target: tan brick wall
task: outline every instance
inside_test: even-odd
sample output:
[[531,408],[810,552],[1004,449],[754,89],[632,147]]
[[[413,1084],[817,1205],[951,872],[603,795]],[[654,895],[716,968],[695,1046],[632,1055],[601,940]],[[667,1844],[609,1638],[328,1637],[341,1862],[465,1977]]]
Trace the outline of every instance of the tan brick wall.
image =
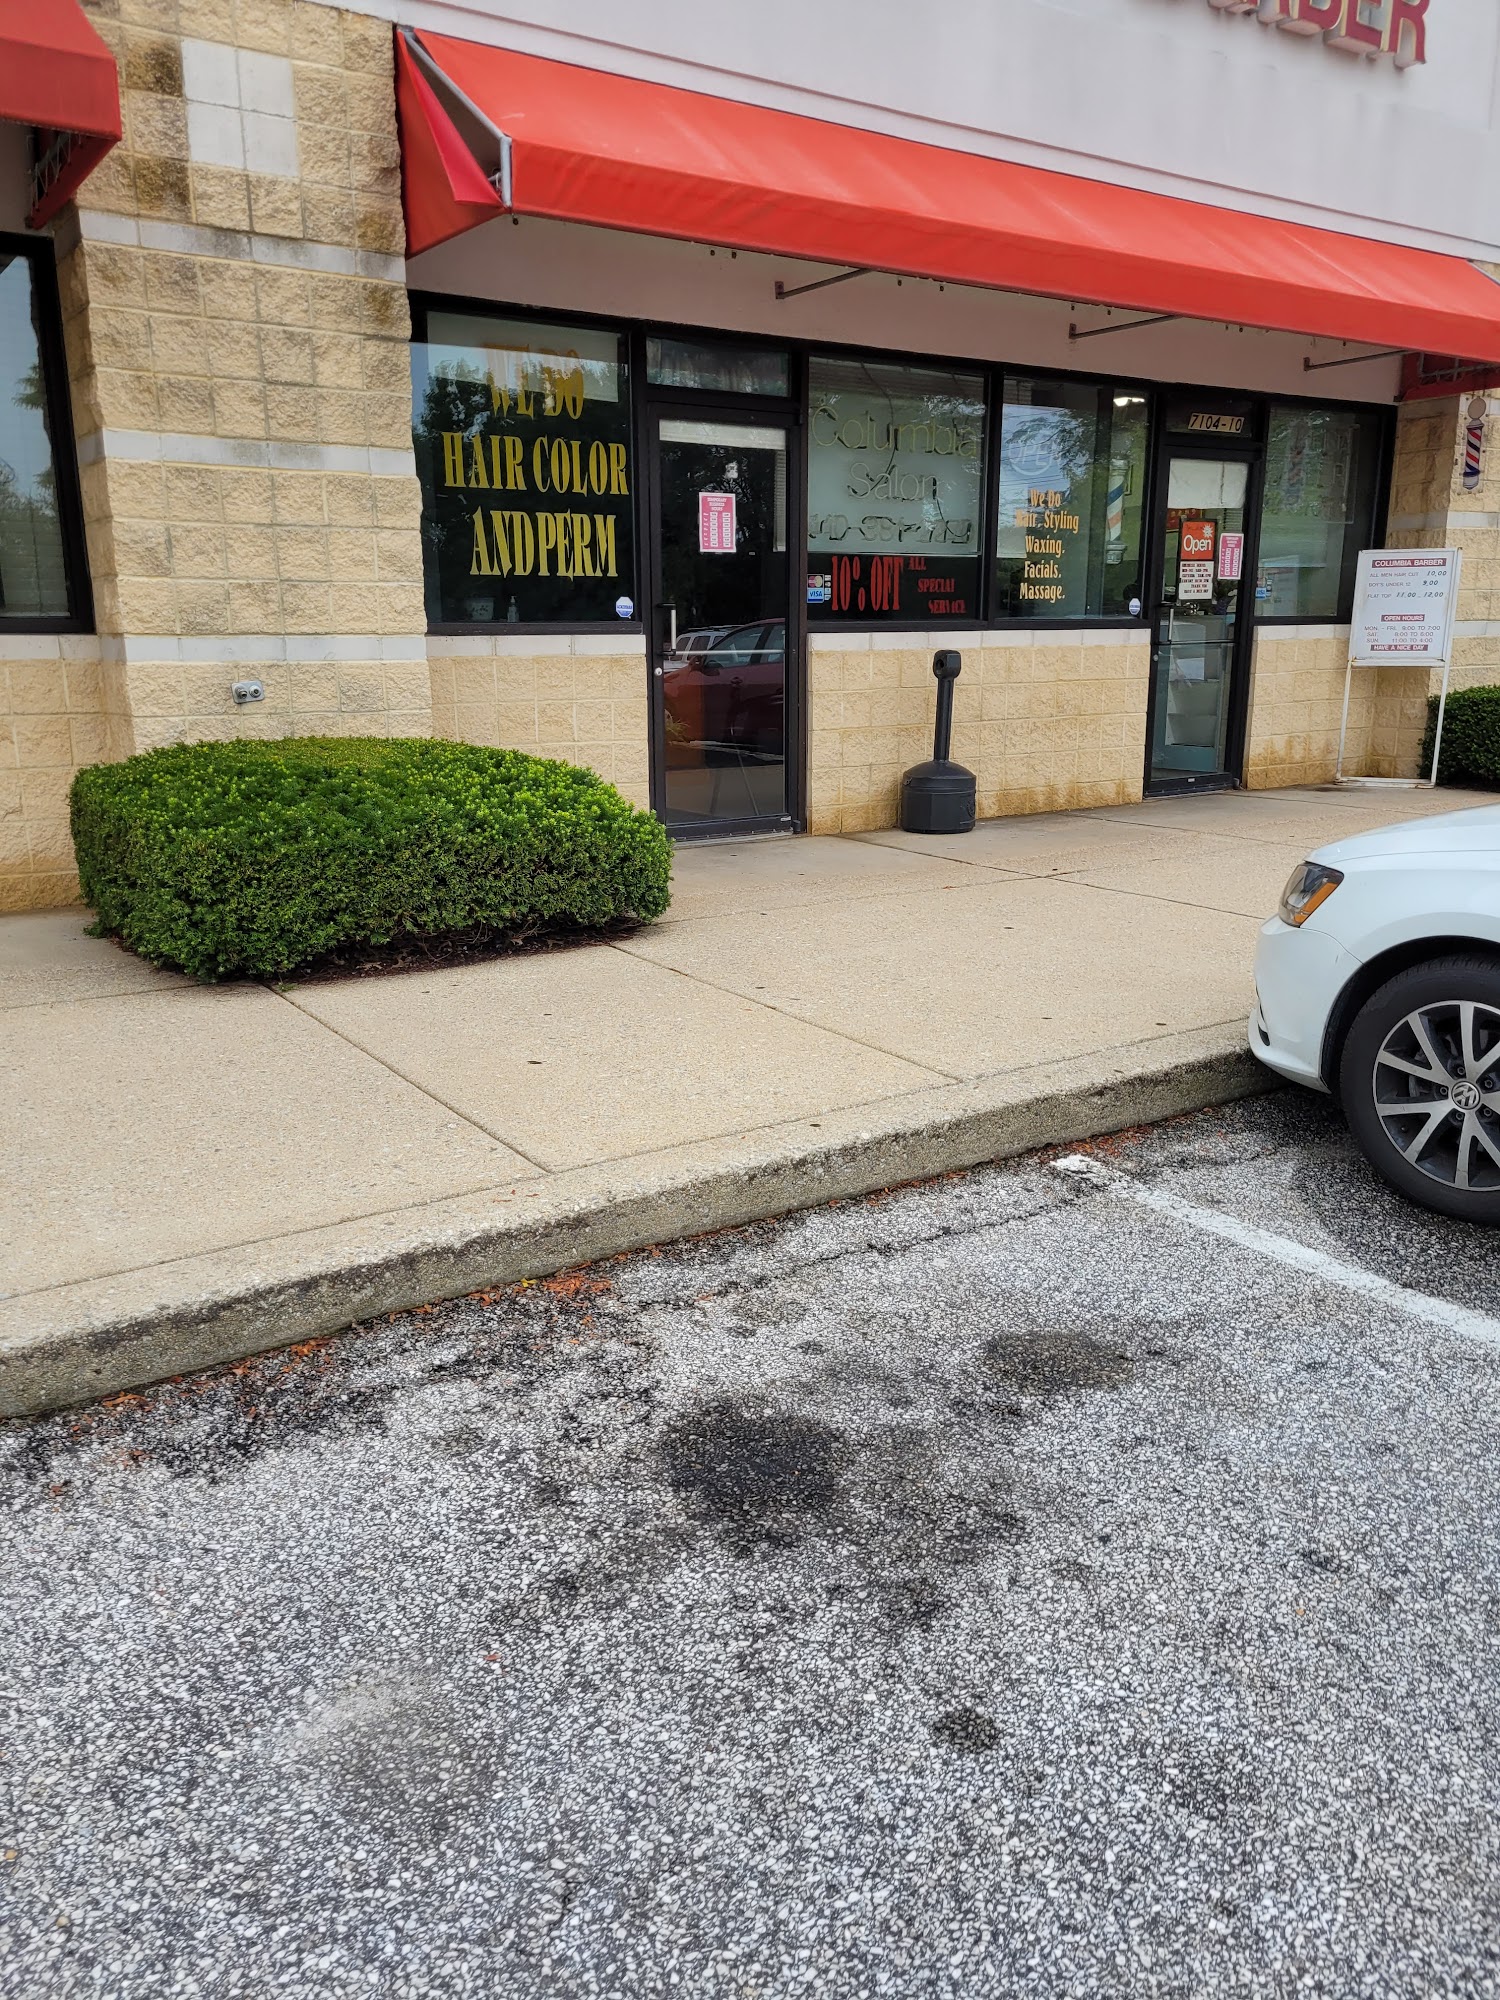
[[[85,5],[120,63],[127,135],[82,190],[83,237],[62,262],[76,426],[83,440],[104,430],[163,437],[160,461],[139,448],[82,455],[99,628],[134,637],[423,633],[418,489],[410,471],[375,477],[355,462],[370,453],[410,453],[409,317],[399,255],[403,248],[390,27],[375,19],[286,0],[89,0]],[[296,174],[269,175],[192,160],[182,34],[226,51],[279,58],[295,104]],[[199,702],[184,680],[183,726],[233,712],[222,684]],[[241,231],[260,238],[254,257],[208,231]],[[361,252],[384,260],[384,276],[359,269]],[[217,441],[219,453],[183,449],[182,439]],[[322,464],[326,447],[343,448],[341,470]],[[309,708],[337,714],[332,692]]]
[[[1121,803],[1141,797],[1150,648],[1132,633],[987,633],[945,635],[963,653],[964,667],[956,689],[953,755],[976,772],[981,818]],[[912,635],[813,635],[809,660],[809,828],[814,832],[856,832],[896,825],[902,771],[931,754],[935,695],[930,646]]]
[[[25,673],[26,700],[52,702],[51,732],[30,721],[23,733],[34,754],[61,755],[62,731],[92,759],[172,741],[292,733],[427,733],[431,726],[416,483],[410,457],[410,370],[390,24],[295,0],[83,0],[120,66],[126,137],[89,179],[57,230],[67,352],[98,628],[90,729],[63,674],[50,697]],[[71,858],[57,846],[56,783],[23,790],[26,868],[10,811],[2,896],[11,904],[59,894]],[[244,677],[265,682],[265,702],[237,708],[229,688]],[[231,141],[245,154],[238,166],[201,157]],[[205,63],[233,81],[233,90],[204,89]]]
[[[1347,626],[1271,627],[1258,631],[1254,641],[1252,685],[1246,744],[1245,782],[1248,789],[1328,783],[1335,777],[1348,647]],[[1373,709],[1371,676],[1356,676],[1351,698],[1348,762],[1357,771],[1366,749]]]
[[[1394,547],[1457,547],[1464,553],[1451,684],[1454,688],[1500,683],[1500,397],[1487,398],[1488,432],[1481,485],[1472,491],[1462,485],[1463,435],[1471,398],[1420,400],[1400,407],[1386,545]],[[1257,635],[1245,779],[1252,788],[1331,781],[1335,773],[1347,651],[1347,628],[1270,628]],[[1417,776],[1429,694],[1439,691],[1442,675],[1409,670],[1354,670],[1345,769],[1347,774],[1387,777]]]
[[77,900],[77,880],[68,825],[68,792],[74,772],[82,766],[123,753],[119,716],[110,712],[111,685],[93,637],[0,636],[0,910],[47,908]]
[[522,750],[591,767],[641,808],[649,805],[647,673],[643,642],[634,635],[556,635],[543,637],[494,635],[461,639],[430,639],[433,732],[448,739]]
[[[1500,684],[1500,396],[1484,397],[1487,432],[1480,485],[1471,491],[1462,484],[1464,433],[1472,397],[1415,401],[1400,409],[1392,483],[1390,545],[1400,547],[1454,546],[1464,552],[1451,687]],[[1417,776],[1427,716],[1427,697],[1441,688],[1441,674],[1382,670],[1367,676],[1373,691],[1366,775]]]

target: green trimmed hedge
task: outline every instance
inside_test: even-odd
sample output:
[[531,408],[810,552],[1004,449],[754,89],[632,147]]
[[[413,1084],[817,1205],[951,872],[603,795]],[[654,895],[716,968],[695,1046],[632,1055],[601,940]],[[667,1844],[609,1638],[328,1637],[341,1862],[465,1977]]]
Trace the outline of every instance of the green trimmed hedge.
[[670,847],[662,825],[588,770],[523,754],[429,739],[296,738],[173,746],[77,772],[71,794],[72,829],[83,893],[97,913],[99,933],[116,936],[144,958],[211,980],[235,974],[277,978],[341,948],[496,934],[519,940],[545,930],[657,917],[669,902]]
[[[1452,692],[1448,697],[1440,754],[1439,783],[1500,790],[1500,686],[1483,686]],[[1438,702],[1436,696],[1429,699],[1429,713],[1420,767],[1423,773],[1430,771]]]

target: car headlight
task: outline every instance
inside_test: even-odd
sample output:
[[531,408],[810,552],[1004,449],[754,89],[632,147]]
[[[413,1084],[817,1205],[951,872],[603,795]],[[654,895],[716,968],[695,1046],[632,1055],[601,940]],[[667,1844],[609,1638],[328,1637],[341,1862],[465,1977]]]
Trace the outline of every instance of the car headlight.
[[1303,861],[1293,872],[1283,892],[1278,911],[1280,918],[1291,927],[1300,927],[1333,893],[1344,879],[1342,872],[1311,861]]

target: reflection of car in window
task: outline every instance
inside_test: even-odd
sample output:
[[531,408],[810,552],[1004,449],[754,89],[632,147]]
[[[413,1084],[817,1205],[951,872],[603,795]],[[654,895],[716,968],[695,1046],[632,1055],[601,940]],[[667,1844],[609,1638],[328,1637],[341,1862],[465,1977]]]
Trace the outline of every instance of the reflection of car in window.
[[674,657],[678,659],[694,657],[705,652],[730,628],[721,625],[690,630],[677,635]]
[[785,621],[777,618],[714,632],[707,646],[684,654],[683,640],[700,634],[679,635],[678,657],[664,679],[669,763],[691,764],[744,759],[779,761],[784,753],[784,693]]

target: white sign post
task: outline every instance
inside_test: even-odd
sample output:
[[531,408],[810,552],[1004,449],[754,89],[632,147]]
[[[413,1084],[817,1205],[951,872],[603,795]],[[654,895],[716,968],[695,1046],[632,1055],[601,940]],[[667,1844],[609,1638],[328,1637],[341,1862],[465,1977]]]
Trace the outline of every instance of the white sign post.
[[[1461,571],[1461,551],[1454,549],[1362,550],[1359,560],[1335,781],[1350,785],[1411,787],[1436,784],[1442,731],[1451,670],[1453,634]],[[1431,774],[1424,780],[1346,777],[1343,769],[1353,670],[1393,666],[1443,670]]]

